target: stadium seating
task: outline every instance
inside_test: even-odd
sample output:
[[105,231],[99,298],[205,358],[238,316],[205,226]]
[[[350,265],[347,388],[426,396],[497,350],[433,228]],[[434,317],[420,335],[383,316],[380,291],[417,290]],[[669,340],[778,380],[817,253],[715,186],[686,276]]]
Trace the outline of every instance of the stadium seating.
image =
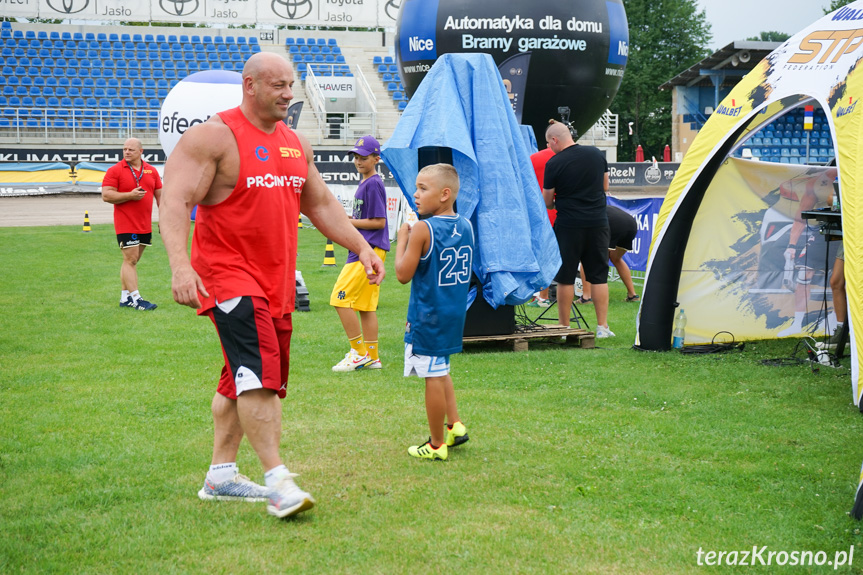
[[[743,149],[748,149],[752,157],[765,161],[792,164],[826,164],[834,157],[835,152],[829,127],[821,109],[815,110],[812,130],[804,130],[803,120],[804,112],[802,108],[797,108],[757,131],[734,153],[735,157],[743,157]],[[807,142],[809,150],[807,156]]]
[[108,127],[117,128],[134,120],[133,126],[157,129],[158,108],[172,86],[188,74],[202,70],[219,69],[240,71],[246,57],[261,50],[255,38],[236,37],[186,36],[139,34],[103,34],[14,30],[11,22],[4,21],[0,30],[0,68],[2,72],[0,112],[0,128],[18,126],[41,128]]

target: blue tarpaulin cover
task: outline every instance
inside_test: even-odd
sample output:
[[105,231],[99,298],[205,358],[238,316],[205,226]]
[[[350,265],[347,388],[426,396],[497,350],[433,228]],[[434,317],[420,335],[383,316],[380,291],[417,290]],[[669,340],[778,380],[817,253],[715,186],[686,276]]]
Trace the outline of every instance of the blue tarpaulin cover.
[[558,247],[531,163],[523,132],[515,117],[505,88],[493,59],[487,54],[445,54],[436,61],[409,102],[392,136],[382,148],[381,156],[412,207],[418,164],[417,150],[422,147],[447,147],[452,149],[454,165],[460,175],[460,189],[457,200],[458,212],[471,220],[475,228],[478,257],[474,256],[474,270],[483,285],[483,297],[495,308],[505,304],[513,305],[525,302],[537,291],[549,285],[561,264]]

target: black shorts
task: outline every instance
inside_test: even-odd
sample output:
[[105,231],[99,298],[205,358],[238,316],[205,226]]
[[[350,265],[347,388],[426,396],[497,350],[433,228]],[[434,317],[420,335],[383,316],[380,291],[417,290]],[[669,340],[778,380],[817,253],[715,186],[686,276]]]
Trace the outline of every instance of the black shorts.
[[609,222],[610,234],[609,249],[613,250],[620,248],[631,252],[633,245],[633,241],[637,235],[638,229],[636,220],[629,214],[623,210],[614,206],[608,206],[607,211]]
[[151,246],[152,237],[152,233],[138,234],[127,233],[125,234],[116,234],[117,241],[121,249],[136,247],[140,245]]
[[289,369],[290,343],[292,332],[292,319],[290,313],[281,318],[272,318],[267,301],[263,298],[255,296],[242,296],[225,302],[211,309],[207,313],[216,327],[222,347],[225,362],[221,373],[217,392],[230,399],[236,399],[239,394],[249,390],[263,388],[272,390],[281,398],[285,398]]
[[562,260],[562,265],[555,278],[558,284],[573,285],[578,274],[578,267],[580,262],[585,273],[585,279],[592,284],[606,284],[608,275],[608,249],[610,232],[608,226],[583,228],[575,227],[563,227],[555,226],[554,231],[557,238]]

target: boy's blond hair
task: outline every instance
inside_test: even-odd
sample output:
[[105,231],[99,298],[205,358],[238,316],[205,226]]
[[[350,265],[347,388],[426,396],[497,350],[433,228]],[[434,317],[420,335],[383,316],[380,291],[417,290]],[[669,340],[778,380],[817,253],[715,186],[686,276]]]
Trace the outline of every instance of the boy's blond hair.
[[439,185],[441,189],[446,188],[450,189],[453,197],[456,196],[459,190],[459,177],[455,168],[451,165],[443,163],[439,163],[426,166],[420,170],[419,174],[431,175]]

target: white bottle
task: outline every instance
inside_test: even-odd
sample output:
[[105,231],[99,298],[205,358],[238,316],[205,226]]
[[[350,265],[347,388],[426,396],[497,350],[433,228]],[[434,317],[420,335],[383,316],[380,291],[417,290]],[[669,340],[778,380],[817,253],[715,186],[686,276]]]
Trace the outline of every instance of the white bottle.
[[684,344],[685,336],[685,328],[687,320],[683,309],[681,308],[676,316],[673,334],[672,347],[676,349],[682,349]]

